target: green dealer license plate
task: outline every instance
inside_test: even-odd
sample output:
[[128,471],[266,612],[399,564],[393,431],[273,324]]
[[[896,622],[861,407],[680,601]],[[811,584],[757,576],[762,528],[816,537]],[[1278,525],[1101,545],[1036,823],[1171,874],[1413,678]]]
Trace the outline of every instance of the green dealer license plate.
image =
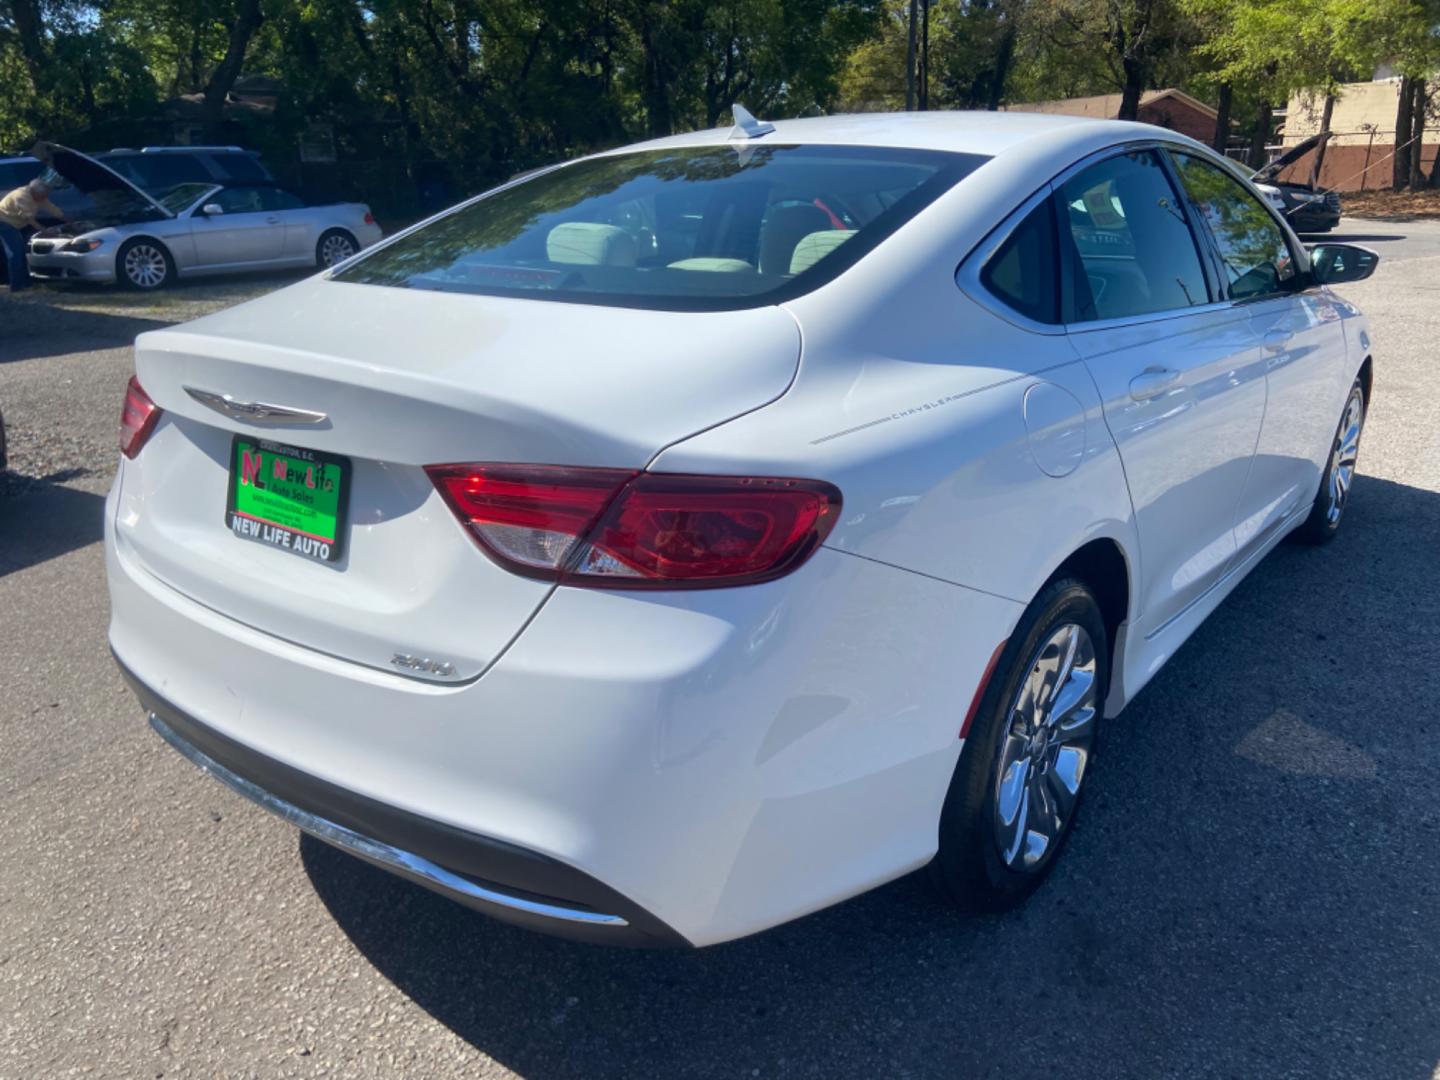
[[232,443],[226,523],[234,535],[276,547],[316,561],[336,563],[343,554],[346,504],[351,466],[349,459],[236,435]]

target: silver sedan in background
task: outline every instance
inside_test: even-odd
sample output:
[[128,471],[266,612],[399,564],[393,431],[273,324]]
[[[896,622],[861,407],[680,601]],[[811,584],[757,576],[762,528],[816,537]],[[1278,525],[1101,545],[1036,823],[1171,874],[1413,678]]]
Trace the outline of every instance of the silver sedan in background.
[[383,234],[366,205],[357,203],[309,206],[299,196],[272,184],[221,185],[185,182],[154,198],[97,160],[63,147],[50,147],[48,178],[53,184],[52,200],[66,213],[66,221],[40,231],[29,242],[28,261],[31,274],[44,280],[116,283],[140,290],[160,289],[180,277],[259,270],[334,266],[381,239]]

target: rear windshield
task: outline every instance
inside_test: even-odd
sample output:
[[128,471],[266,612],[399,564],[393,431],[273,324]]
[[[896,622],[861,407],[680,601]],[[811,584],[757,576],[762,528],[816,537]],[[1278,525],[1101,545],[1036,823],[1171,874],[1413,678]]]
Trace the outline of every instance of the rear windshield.
[[836,276],[942,193],[988,159],[978,155],[886,148],[741,144],[677,148],[588,159],[542,174],[468,204],[378,250],[334,275],[336,280],[376,285],[674,310],[720,310],[780,302],[805,292]]

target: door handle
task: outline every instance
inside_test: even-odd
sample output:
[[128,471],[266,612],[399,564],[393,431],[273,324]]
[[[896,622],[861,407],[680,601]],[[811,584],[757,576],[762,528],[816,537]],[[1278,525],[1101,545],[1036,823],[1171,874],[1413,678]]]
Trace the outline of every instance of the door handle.
[[279,224],[281,220],[277,217],[272,216],[265,219],[268,224]]
[[1147,401],[1162,394],[1181,378],[1181,371],[1155,366],[1151,366],[1130,381],[1129,385],[1130,395],[1134,401]]
[[1271,351],[1282,351],[1294,337],[1294,331],[1289,329],[1277,328],[1266,331],[1263,339],[1264,347]]

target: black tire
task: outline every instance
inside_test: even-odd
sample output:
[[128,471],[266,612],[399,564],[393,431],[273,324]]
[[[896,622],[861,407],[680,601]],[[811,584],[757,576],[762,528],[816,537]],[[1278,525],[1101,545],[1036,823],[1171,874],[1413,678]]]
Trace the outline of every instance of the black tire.
[[[324,270],[359,252],[360,246],[354,235],[344,229],[334,228],[326,231],[317,239],[316,250],[316,264],[319,269]],[[342,250],[348,245],[348,251]]]
[[[1339,532],[1355,475],[1355,467],[1366,414],[1366,405],[1362,383],[1358,378],[1352,385],[1341,414],[1327,463],[1308,517],[1291,535],[1297,542],[1313,545],[1328,543]],[[1337,485],[1337,474],[1344,482]],[[1353,439],[1349,438],[1353,422]]]
[[[956,903],[971,910],[996,911],[1014,907],[1031,894],[1050,873],[1071,830],[1084,785],[1077,780],[1076,791],[1056,833],[1034,865],[1018,868],[1007,862],[998,838],[1001,753],[1021,711],[1016,708],[1022,685],[1038,666],[1053,636],[1069,625],[1085,630],[1093,650],[1093,715],[1089,721],[1091,734],[1081,759],[1080,781],[1088,774],[1109,681],[1109,646],[1101,610],[1090,588],[1081,580],[1066,577],[1050,582],[1028,607],[1007,644],[984,693],[945,800],[939,828],[939,848],[931,870],[942,889]],[[1020,829],[1022,845],[1030,834]],[[1044,783],[1044,769],[1035,773]]]
[[116,280],[122,287],[137,291],[149,292],[165,288],[174,281],[176,274],[173,258],[166,247],[158,241],[145,237],[137,237],[124,242],[116,253]]

